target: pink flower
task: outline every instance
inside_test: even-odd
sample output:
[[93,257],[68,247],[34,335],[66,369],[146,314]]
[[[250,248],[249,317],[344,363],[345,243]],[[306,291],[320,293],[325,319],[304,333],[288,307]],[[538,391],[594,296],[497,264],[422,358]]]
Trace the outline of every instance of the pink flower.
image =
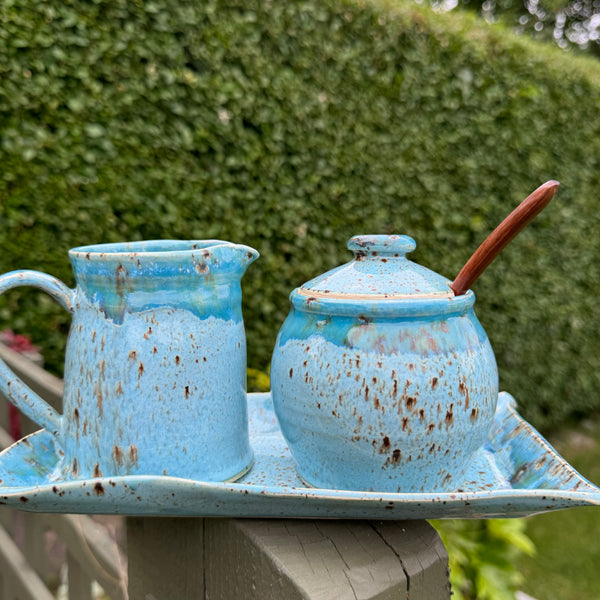
[[18,353],[39,353],[39,348],[32,343],[29,336],[20,334],[15,334],[12,330],[8,329],[0,332],[0,341],[2,342],[11,350]]

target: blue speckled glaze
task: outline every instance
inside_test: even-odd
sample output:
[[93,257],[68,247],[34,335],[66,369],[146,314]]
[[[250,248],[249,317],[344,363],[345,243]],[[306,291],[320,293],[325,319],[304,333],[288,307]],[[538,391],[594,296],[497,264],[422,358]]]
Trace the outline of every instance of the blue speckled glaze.
[[416,247],[413,240],[405,236],[358,236],[348,244],[355,253],[355,260],[309,282],[291,294],[292,310],[281,329],[272,358],[271,383],[275,411],[302,480],[315,487],[404,493],[434,490],[452,491],[459,485],[474,453],[481,447],[489,431],[496,408],[498,381],[496,362],[487,337],[472,309],[474,298],[473,292],[455,298],[445,278],[407,260],[405,254]]
[[34,285],[54,295],[73,315],[65,362],[64,414],[59,415],[22,384],[4,364],[0,365],[0,388],[24,413],[53,433],[62,459],[58,468],[63,479],[86,479],[111,475],[166,475],[220,482],[241,476],[252,464],[252,453],[248,439],[245,380],[246,346],[241,310],[241,278],[246,268],[259,254],[251,248],[217,240],[199,241],[161,240],[74,248],[69,254],[77,284],[73,291],[47,275],[28,271],[10,273],[0,278],[0,292],[16,285]]

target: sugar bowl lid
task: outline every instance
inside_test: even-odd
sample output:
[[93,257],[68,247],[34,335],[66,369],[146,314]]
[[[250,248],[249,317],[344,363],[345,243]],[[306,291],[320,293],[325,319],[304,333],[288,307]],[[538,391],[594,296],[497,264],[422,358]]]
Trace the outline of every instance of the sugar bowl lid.
[[354,254],[354,260],[325,273],[311,280],[293,291],[290,298],[294,306],[304,311],[348,315],[359,314],[414,315],[445,314],[449,312],[460,312],[473,305],[475,295],[470,291],[461,296],[456,296],[450,287],[451,281],[429,269],[407,259],[405,255],[416,249],[416,243],[411,237],[404,235],[360,235],[350,238],[348,247]]

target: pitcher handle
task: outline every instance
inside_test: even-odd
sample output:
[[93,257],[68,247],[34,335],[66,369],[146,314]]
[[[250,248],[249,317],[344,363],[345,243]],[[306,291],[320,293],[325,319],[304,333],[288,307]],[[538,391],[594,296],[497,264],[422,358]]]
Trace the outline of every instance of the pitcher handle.
[[[58,434],[60,427],[61,415],[36,393],[32,390],[0,359],[0,390],[9,400],[13,404],[29,418],[54,435]],[[67,310],[72,313],[73,309],[72,303],[73,291],[56,278],[38,271],[26,270],[19,270],[0,275],[0,294],[10,289],[22,286],[30,286],[38,288],[46,292]]]

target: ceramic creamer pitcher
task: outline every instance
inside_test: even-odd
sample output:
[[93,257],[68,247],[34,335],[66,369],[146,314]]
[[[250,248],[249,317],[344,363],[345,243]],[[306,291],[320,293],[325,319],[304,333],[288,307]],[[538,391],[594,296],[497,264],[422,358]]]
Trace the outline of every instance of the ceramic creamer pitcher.
[[59,451],[64,455],[60,477],[76,479],[136,474],[176,476],[198,480],[223,481],[237,478],[249,469],[253,460],[248,438],[246,395],[246,342],[241,310],[241,279],[248,265],[259,256],[252,248],[217,240],[191,241],[164,240],[87,246],[70,250],[69,256],[76,280],[76,289],[70,289],[54,277],[35,271],[16,271],[0,276],[0,292],[25,284],[45,290],[73,315],[66,351],[63,414],[59,414],[0,362],[0,390],[31,419],[54,434]]

